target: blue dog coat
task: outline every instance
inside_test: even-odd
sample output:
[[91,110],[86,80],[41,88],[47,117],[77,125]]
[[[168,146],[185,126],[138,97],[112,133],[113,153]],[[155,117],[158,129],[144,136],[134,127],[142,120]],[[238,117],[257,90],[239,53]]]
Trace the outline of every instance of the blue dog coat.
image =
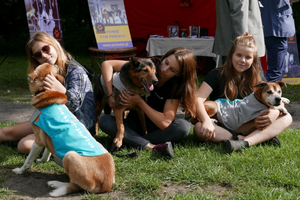
[[30,122],[38,126],[46,132],[52,140],[54,146],[55,152],[60,158],[64,158],[65,154],[69,151],[74,151],[83,156],[95,156],[107,153],[107,150],[99,143],[94,139],[85,127],[68,109],[65,105],[59,104],[53,104],[41,109],[34,112],[39,111],[39,115],[31,116]]

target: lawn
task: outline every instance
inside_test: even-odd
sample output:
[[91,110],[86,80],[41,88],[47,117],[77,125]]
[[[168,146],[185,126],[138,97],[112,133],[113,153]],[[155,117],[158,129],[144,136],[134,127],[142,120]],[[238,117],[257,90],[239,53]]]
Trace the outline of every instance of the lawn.
[[[300,130],[294,129],[288,129],[278,136],[282,143],[281,147],[259,145],[231,154],[226,154],[221,145],[195,142],[191,128],[190,136],[174,147],[175,159],[164,159],[147,150],[140,151],[138,157],[132,158],[124,158],[114,157],[116,168],[116,182],[111,193],[118,192],[118,199],[299,199],[300,179],[300,162],[299,158]],[[18,57],[9,57],[0,67],[0,99],[11,101],[20,100],[19,96],[29,93],[26,78],[27,63],[26,58]],[[15,149],[2,144],[0,148],[0,165],[10,169],[21,166],[25,160],[25,156],[21,154]],[[30,170],[35,172],[64,174],[64,170],[51,161],[48,163],[34,164]],[[0,199],[13,199],[13,192],[9,190],[5,179],[0,174]],[[299,85],[289,85],[284,91],[284,96],[295,102],[299,99]],[[101,133],[97,138],[108,149],[112,141],[105,133]],[[90,194],[85,194],[82,199],[99,199],[100,195]],[[75,58],[89,67],[90,61],[89,57]],[[119,154],[132,153],[132,149],[123,148]],[[0,123],[1,128],[12,124]],[[101,198],[109,199],[113,197],[109,195]],[[29,101],[25,97],[23,101]]]

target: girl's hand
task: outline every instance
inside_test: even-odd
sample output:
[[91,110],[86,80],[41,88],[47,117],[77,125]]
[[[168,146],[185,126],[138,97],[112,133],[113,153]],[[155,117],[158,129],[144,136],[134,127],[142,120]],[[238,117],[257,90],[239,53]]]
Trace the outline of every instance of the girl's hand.
[[260,112],[262,115],[255,118],[254,123],[255,127],[260,130],[262,130],[266,128],[275,121],[278,117],[280,113],[279,110],[275,109],[265,109]]
[[44,86],[44,88],[45,90],[56,91],[60,92],[65,94],[66,93],[66,89],[55,77],[51,71],[50,74],[48,74],[45,78],[43,82]]
[[121,100],[120,104],[126,106],[135,106],[139,104],[139,103],[142,99],[139,95],[129,91],[128,92],[124,90],[123,89],[120,93],[120,96]]
[[113,96],[109,96],[111,97],[108,97],[108,103],[111,108],[114,108],[115,106],[115,98]]
[[200,131],[205,138],[206,138],[205,141],[207,141],[211,139],[214,139],[215,137],[215,128],[212,122],[213,121],[205,121],[207,122],[203,122],[201,127],[200,130]]

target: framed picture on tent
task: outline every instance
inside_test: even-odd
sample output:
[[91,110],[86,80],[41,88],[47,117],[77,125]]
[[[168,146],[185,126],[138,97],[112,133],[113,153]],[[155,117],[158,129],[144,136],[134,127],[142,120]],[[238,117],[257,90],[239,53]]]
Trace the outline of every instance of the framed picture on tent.
[[168,37],[172,38],[173,37],[178,37],[179,35],[178,36],[179,32],[179,26],[168,26]]
[[192,7],[192,2],[191,1],[193,0],[179,0],[179,7],[188,8],[188,7]]
[[199,38],[200,36],[200,26],[189,26],[189,33],[191,37],[195,37]]

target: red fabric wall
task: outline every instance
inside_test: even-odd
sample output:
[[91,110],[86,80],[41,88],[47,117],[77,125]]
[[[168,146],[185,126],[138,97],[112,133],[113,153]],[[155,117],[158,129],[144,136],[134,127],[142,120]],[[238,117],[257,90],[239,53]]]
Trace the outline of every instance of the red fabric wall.
[[215,6],[215,1],[191,0],[192,4],[192,7],[185,8],[179,7],[180,0],[124,0],[129,27],[132,39],[139,38],[143,38],[147,39],[147,34],[155,34],[162,35],[166,38],[168,35],[167,26],[172,25],[178,25],[173,21],[179,21],[179,29],[188,29],[189,26],[200,26],[200,29],[204,27],[208,28],[208,36],[214,36],[215,32],[216,23]]

